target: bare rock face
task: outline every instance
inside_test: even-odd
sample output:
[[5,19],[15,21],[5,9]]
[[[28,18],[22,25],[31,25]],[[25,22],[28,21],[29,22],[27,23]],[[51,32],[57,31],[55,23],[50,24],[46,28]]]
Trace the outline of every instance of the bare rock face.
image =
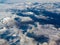
[[2,39],[0,39],[0,45],[9,45],[9,44],[6,40]]

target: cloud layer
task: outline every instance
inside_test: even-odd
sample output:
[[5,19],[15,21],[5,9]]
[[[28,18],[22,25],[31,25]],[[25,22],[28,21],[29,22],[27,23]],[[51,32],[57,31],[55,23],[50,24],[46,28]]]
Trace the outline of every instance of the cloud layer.
[[60,44],[59,40],[60,42],[60,20],[59,22],[60,18],[60,15],[59,10],[56,9],[60,9],[60,7],[59,3],[16,3],[14,4],[0,4],[1,5],[0,10],[0,38],[3,39],[2,42],[4,41],[7,42],[7,45],[60,45],[59,42]]
[[41,3],[50,2],[59,2],[59,0],[32,0],[34,1],[28,0],[23,0],[25,1],[20,0],[16,1],[18,0],[0,0],[0,3],[14,3],[25,2],[43,2]]

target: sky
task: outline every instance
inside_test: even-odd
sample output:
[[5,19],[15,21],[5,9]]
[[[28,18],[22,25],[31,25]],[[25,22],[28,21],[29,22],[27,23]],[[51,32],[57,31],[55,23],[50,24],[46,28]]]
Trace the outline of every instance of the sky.
[[27,2],[25,1],[30,2],[43,2],[41,3],[46,2],[60,2],[60,0],[0,0],[1,3],[11,3],[22,2]]

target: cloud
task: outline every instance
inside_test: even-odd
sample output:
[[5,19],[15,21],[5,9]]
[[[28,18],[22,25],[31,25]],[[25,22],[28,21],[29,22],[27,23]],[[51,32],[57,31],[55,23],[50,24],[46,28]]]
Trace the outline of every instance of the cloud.
[[59,0],[32,0],[34,1],[28,0],[23,0],[25,1],[20,0],[16,1],[18,0],[0,0],[1,3],[12,3],[23,2],[40,2],[44,3],[45,2],[59,2]]
[[[44,16],[43,13],[36,14],[38,13],[35,12],[41,12],[37,10],[42,9],[42,8],[31,7],[33,6],[34,6],[32,3],[32,6],[30,4],[30,8],[29,5],[27,10],[27,7],[24,6],[25,2],[23,5],[18,4],[20,3],[17,4],[1,4],[0,10],[4,9],[2,10],[4,11],[0,11],[0,28],[1,26],[0,30],[1,34],[0,32],[1,38],[2,38],[8,41],[8,42],[12,42],[8,44],[12,44],[12,45],[14,44],[12,43],[17,44],[17,41],[20,42],[18,44],[28,44],[29,45],[31,43],[35,45],[36,44],[41,44],[42,42],[43,45],[47,44],[46,45],[49,43],[47,42],[52,43],[49,41],[53,41],[51,40],[56,41],[60,39],[59,35],[60,37],[60,27],[58,28],[56,28],[54,24],[48,23],[50,19],[50,23],[52,21],[51,18],[52,16],[54,20],[55,19],[58,19],[59,15],[57,18],[51,15],[49,16],[48,14],[46,17],[46,13]],[[16,12],[20,14],[18,16],[15,11],[16,11],[18,11]],[[10,11],[10,9],[13,9],[14,11]],[[46,25],[45,23],[46,19],[47,20]],[[5,10],[9,9],[8,10],[8,11]],[[14,14],[11,13],[14,12]],[[11,1],[13,0],[9,0]],[[27,3],[26,5],[28,5]],[[38,4],[37,6],[39,6]],[[44,9],[43,12],[44,11],[45,11]],[[53,23],[55,23],[54,21]],[[43,22],[44,24],[42,24]],[[43,43],[42,41],[43,39]],[[23,7],[20,7],[21,6]],[[44,8],[45,9],[47,8]],[[23,10],[20,10],[21,9]]]

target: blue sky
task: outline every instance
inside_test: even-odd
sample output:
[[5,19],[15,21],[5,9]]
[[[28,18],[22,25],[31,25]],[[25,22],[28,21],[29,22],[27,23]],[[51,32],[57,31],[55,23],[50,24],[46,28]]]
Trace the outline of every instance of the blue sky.
[[22,2],[27,2],[25,1],[32,2],[60,2],[60,0],[0,0],[0,2],[7,3],[11,3]]

